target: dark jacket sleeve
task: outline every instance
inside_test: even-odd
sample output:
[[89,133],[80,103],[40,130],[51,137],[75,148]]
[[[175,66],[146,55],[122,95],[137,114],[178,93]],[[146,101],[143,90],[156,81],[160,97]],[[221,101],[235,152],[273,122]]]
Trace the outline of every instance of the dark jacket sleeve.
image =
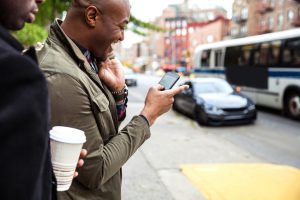
[[0,60],[0,139],[1,143],[0,148],[0,156],[1,160],[0,169],[0,199],[12,199],[16,200],[23,199],[49,199],[51,195],[51,188],[52,172],[51,163],[49,155],[49,146],[47,126],[48,121],[47,92],[46,84],[43,75],[34,61],[20,54],[1,53]]

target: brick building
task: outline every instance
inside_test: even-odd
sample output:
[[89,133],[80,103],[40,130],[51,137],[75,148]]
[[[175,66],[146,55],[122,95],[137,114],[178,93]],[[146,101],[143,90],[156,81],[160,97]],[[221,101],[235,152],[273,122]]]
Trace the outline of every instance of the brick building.
[[233,14],[230,34],[233,38],[242,37],[261,34],[279,31],[290,29],[300,26],[300,0],[235,0],[233,6]]
[[202,44],[220,41],[227,35],[228,31],[228,27],[229,21],[226,17],[227,13],[223,8],[207,9],[204,10],[200,9],[185,9],[184,4],[180,5],[174,5],[167,8],[164,12],[162,17],[164,20],[164,26],[167,31],[164,35],[164,54],[161,56],[164,58],[164,62],[169,68],[171,63],[173,68],[177,65],[189,65],[191,55],[194,49],[197,45]]

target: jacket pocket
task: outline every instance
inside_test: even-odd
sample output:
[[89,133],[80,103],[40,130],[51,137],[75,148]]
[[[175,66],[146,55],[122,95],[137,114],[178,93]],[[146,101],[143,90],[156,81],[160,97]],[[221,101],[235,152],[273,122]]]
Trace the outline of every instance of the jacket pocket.
[[92,99],[93,103],[93,108],[92,106],[94,116],[102,139],[104,144],[106,144],[109,140],[112,135],[114,135],[114,125],[112,120],[111,113],[109,107],[109,101],[105,95],[106,94],[100,93],[99,94],[93,97]]
[[109,102],[106,96],[102,93],[99,94],[92,99],[94,104],[95,104],[95,107],[99,109],[98,110],[99,112],[103,112],[108,111],[109,107]]

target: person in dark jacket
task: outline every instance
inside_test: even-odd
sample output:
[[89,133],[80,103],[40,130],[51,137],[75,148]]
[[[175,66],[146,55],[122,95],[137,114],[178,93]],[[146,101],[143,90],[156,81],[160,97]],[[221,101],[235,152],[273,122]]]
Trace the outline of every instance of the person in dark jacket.
[[[46,82],[44,76],[38,66],[35,50],[32,46],[23,54],[23,46],[8,32],[11,30],[19,30],[23,28],[25,22],[32,23],[35,19],[35,15],[38,10],[37,6],[43,0],[1,0],[0,3],[0,106],[0,155],[1,159],[0,170],[0,200],[10,199],[17,200],[45,200],[56,199],[56,184],[52,169],[49,147],[48,122],[49,124],[48,94]],[[83,164],[83,160],[78,160],[79,167]],[[87,151],[83,150],[81,156],[85,156]]]
[[48,128],[49,119],[47,85],[44,77],[38,66],[34,48],[30,48],[26,54],[22,54],[23,48],[21,44],[14,38],[10,35],[9,30],[18,30],[23,28],[25,22],[33,22],[38,9],[37,5],[43,1],[39,0],[2,0],[0,3],[0,105],[0,155],[1,159],[0,170],[0,199],[4,200],[8,199],[21,200],[45,200],[56,199],[56,187],[52,171],[52,167],[50,158]]

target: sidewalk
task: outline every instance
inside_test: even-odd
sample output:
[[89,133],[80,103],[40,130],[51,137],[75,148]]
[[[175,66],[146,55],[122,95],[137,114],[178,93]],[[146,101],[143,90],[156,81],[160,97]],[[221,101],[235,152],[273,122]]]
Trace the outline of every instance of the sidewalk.
[[[180,166],[175,166],[171,168],[162,168],[156,169],[146,155],[154,152],[149,152],[149,150],[149,146],[150,142],[146,141],[148,148],[143,148],[143,146],[137,151],[123,167],[123,173],[122,196],[123,200],[138,200],[136,199],[145,200],[205,200],[201,193],[196,188],[180,170]],[[143,105],[142,103],[133,103],[128,105],[127,116],[126,121],[122,123],[122,125],[127,124],[127,120],[128,122],[134,114],[139,113]],[[152,127],[152,134],[156,134],[156,130]],[[154,145],[151,149],[157,148]]]
[[[205,153],[210,156],[214,154],[209,153],[209,146],[204,142],[209,142],[209,140],[205,141],[205,137],[202,137],[199,144],[206,151],[201,151],[196,154],[192,152],[185,154],[180,146],[190,146],[193,138],[188,139],[181,134],[187,128],[183,125],[170,132],[170,128],[179,121],[174,121],[172,116],[167,113],[166,116],[162,116],[153,127],[151,127],[152,136],[133,156],[123,167],[123,181],[122,194],[123,200],[221,200],[225,199],[236,200],[296,200],[300,200],[300,170],[293,167],[265,164],[263,160],[257,160],[251,157],[251,163],[246,163],[242,158],[250,158],[240,151],[235,151],[242,154],[234,155],[240,163],[226,163],[218,162],[214,164],[207,165],[206,163],[189,165],[184,157],[189,157],[191,154],[200,156],[199,153]],[[128,107],[128,116],[123,125],[127,123],[131,118],[133,114],[138,114],[144,104],[133,102]],[[189,137],[194,136],[190,132]],[[178,146],[178,150],[173,148]],[[231,149],[230,152],[236,152]],[[223,143],[225,149],[226,144]]]

